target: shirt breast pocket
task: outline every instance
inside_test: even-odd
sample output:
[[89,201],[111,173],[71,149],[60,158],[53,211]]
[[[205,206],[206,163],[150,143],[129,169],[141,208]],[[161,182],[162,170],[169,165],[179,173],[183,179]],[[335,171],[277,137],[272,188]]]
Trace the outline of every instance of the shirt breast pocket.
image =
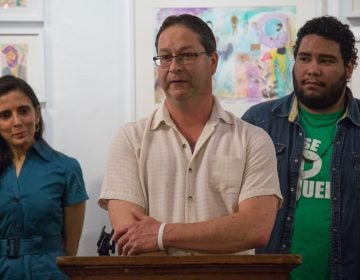
[[284,161],[285,152],[286,148],[286,144],[278,143],[274,143],[275,149],[277,160],[277,166],[278,174],[282,174],[280,173],[281,169],[281,164],[284,163],[286,164],[286,161]]
[[233,194],[238,194],[240,191],[242,179],[245,163],[245,159],[233,157],[220,156],[216,156],[212,158],[210,165],[209,183],[210,187],[214,190],[222,193]]
[[354,169],[354,185],[356,190],[360,191],[360,152],[353,152],[352,155],[352,162]]

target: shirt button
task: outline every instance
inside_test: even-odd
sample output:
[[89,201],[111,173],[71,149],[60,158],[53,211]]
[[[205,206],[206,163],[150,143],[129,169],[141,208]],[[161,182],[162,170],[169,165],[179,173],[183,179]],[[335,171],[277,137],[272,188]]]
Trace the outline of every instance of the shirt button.
[[288,216],[286,219],[288,221],[292,220],[290,219],[292,218]]
[[335,166],[334,168],[333,166],[332,171],[335,172],[336,170]]
[[181,146],[185,149],[186,148],[186,144],[184,144]]
[[191,202],[193,200],[193,196],[189,195],[188,198]]
[[286,244],[282,244],[283,249],[284,248],[287,248],[287,245]]
[[298,159],[295,159],[294,162],[297,163],[298,163]]
[[291,192],[294,192],[294,188],[292,186],[290,189]]
[[190,168],[188,170],[190,174],[192,172],[192,168]]
[[301,132],[300,131],[299,136],[302,136],[304,134]]

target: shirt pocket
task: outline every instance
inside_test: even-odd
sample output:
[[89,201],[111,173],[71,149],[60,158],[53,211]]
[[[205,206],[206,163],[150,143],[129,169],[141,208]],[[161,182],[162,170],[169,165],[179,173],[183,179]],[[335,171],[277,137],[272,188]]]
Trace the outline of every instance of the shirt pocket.
[[227,194],[237,194],[240,192],[243,174],[245,163],[245,159],[241,158],[233,157],[219,156],[215,156],[211,159],[210,166],[209,181],[209,185],[212,190]]
[[360,191],[360,152],[353,152],[352,155],[352,162],[354,169],[354,185],[356,190]]
[[286,144],[278,143],[274,143],[276,155],[277,161],[277,168],[278,174],[282,174],[281,173],[280,171],[282,170],[281,166],[281,162],[282,163],[288,164],[284,161],[284,157],[286,148]]

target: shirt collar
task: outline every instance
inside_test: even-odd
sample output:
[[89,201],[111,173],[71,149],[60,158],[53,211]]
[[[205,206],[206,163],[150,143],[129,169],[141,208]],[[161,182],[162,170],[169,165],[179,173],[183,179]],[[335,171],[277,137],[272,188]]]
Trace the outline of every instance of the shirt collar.
[[348,103],[347,108],[345,112],[344,116],[348,117],[351,122],[358,126],[360,126],[360,116],[359,99],[358,102],[356,102],[350,89],[348,87],[346,90],[346,93],[348,97]]
[[[298,119],[299,107],[299,103],[297,98],[293,92],[292,94],[284,98],[283,97],[283,102],[278,103],[272,110],[274,114],[281,116],[287,116],[289,121],[290,122],[294,122]],[[360,110],[356,103],[352,93],[350,89],[346,87],[347,102],[347,106],[342,119],[347,118],[353,123],[358,126],[360,126]]]
[[39,140],[37,140],[31,148],[30,151],[34,151],[36,153],[45,160],[49,162],[53,156],[54,152],[54,150],[47,144],[45,140],[41,139]]
[[[150,128],[151,130],[155,130],[161,126],[162,125],[170,126],[174,125],[174,123],[167,108],[166,109],[165,100],[163,100],[160,107],[153,113],[152,120]],[[213,105],[212,112],[208,121],[208,123],[210,123],[217,124],[220,119],[229,124],[233,124],[233,121],[228,112],[225,111],[222,107],[218,99],[214,96],[214,101]]]
[[288,118],[289,122],[295,122],[295,121],[297,118],[299,112],[299,108],[298,105],[299,105],[297,97],[294,95],[291,105],[289,114]]

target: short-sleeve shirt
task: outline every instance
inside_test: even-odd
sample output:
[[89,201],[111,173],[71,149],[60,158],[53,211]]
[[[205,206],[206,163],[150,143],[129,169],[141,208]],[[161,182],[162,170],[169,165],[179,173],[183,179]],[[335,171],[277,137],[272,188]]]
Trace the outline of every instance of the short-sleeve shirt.
[[170,223],[188,223],[204,221],[237,212],[239,203],[251,197],[266,195],[275,195],[281,199],[276,163],[275,151],[271,140],[265,131],[237,118],[231,113],[224,110],[215,97],[213,109],[210,117],[197,141],[193,153],[187,141],[177,128],[164,104],[147,119],[129,123],[122,127],[117,134],[110,148],[107,170],[103,182],[99,203],[102,208],[107,209],[107,200],[112,199],[128,201],[143,207],[148,215],[160,221]]
[[56,240],[60,244],[54,244],[49,247],[60,249],[48,253],[38,252],[31,255],[26,255],[15,258],[8,258],[0,255],[0,279],[63,279],[62,273],[56,268],[55,257],[64,254],[62,243],[62,236],[64,228],[64,207],[80,203],[88,199],[84,184],[82,173],[79,163],[74,159],[54,150],[44,140],[38,140],[28,151],[23,166],[17,178],[15,166],[10,165],[0,177],[0,240],[11,238],[28,239],[36,237]]

